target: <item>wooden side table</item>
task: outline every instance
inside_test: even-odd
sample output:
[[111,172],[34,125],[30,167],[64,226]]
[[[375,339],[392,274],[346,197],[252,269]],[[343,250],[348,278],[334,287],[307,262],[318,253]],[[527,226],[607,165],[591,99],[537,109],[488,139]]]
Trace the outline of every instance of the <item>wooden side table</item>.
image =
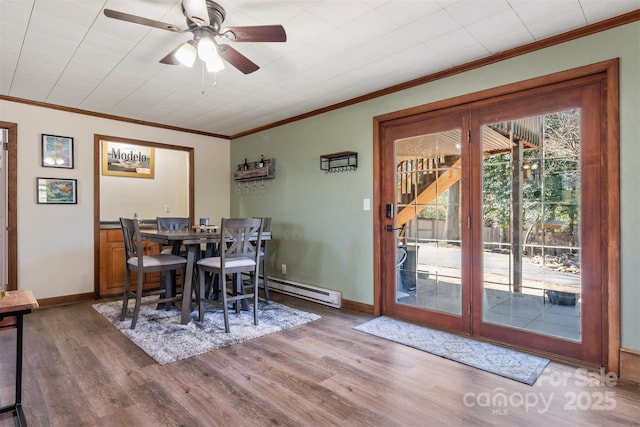
[[15,387],[15,403],[4,407],[0,408],[0,414],[9,412],[13,412],[16,419],[16,425],[21,426],[26,426],[26,423],[22,407],[21,395],[22,381],[22,362],[23,340],[23,316],[30,313],[34,309],[40,306],[30,290],[17,290],[15,291],[7,291],[3,297],[0,297],[0,321],[7,319],[14,318],[15,322],[1,322],[0,329],[15,327],[17,328],[16,360]]

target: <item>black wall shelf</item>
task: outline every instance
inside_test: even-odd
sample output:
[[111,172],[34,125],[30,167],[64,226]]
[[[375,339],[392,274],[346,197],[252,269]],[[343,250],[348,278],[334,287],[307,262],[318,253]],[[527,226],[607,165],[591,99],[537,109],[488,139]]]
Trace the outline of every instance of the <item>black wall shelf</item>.
[[353,171],[357,169],[358,158],[357,152],[351,151],[343,151],[334,153],[326,154],[320,156],[320,169],[328,173],[335,172]]

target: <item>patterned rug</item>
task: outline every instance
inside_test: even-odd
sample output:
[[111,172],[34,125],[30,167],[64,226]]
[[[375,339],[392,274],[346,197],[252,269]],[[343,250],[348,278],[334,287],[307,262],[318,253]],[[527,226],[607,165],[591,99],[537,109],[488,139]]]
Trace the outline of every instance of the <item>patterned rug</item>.
[[261,301],[259,305],[257,326],[253,324],[253,313],[251,303],[248,311],[243,311],[238,315],[233,310],[229,312],[230,333],[225,333],[222,309],[207,308],[202,322],[197,321],[197,311],[191,312],[189,324],[184,325],[180,324],[180,312],[177,308],[167,311],[155,309],[155,304],[142,305],[135,330],[130,329],[134,303],[130,300],[128,314],[124,321],[119,321],[122,301],[104,303],[93,304],[94,309],[105,317],[118,329],[155,360],[162,365],[280,331],[320,319],[318,315],[290,308],[284,305],[273,302],[266,303]]
[[436,330],[396,320],[382,315],[356,327],[354,329],[446,358],[473,367],[530,385],[533,385],[550,361],[546,359],[509,349]]

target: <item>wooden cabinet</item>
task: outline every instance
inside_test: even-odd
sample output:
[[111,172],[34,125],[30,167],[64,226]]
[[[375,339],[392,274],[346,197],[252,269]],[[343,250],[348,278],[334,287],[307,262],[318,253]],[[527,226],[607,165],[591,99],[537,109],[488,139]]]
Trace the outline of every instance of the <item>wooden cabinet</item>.
[[[124,292],[125,269],[125,255],[123,238],[121,229],[100,229],[100,276],[99,297],[120,295]],[[145,276],[145,288],[156,288],[160,286],[160,273],[147,273]],[[145,255],[159,254],[159,247],[157,243],[149,242],[144,242],[143,250]],[[137,279],[136,273],[132,272],[131,280],[134,287]]]

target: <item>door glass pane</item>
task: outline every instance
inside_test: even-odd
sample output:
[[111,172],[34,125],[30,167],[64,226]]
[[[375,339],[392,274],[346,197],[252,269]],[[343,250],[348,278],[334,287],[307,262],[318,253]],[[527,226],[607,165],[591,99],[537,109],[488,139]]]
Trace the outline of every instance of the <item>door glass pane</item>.
[[580,111],[576,109],[482,126],[483,150],[482,176],[483,252],[483,321],[577,341],[581,340],[580,303],[581,287],[580,252]]
[[460,162],[460,129],[429,134],[395,141],[396,163],[396,202],[397,252],[396,303],[457,315],[461,315],[461,233],[460,188],[461,167]]

